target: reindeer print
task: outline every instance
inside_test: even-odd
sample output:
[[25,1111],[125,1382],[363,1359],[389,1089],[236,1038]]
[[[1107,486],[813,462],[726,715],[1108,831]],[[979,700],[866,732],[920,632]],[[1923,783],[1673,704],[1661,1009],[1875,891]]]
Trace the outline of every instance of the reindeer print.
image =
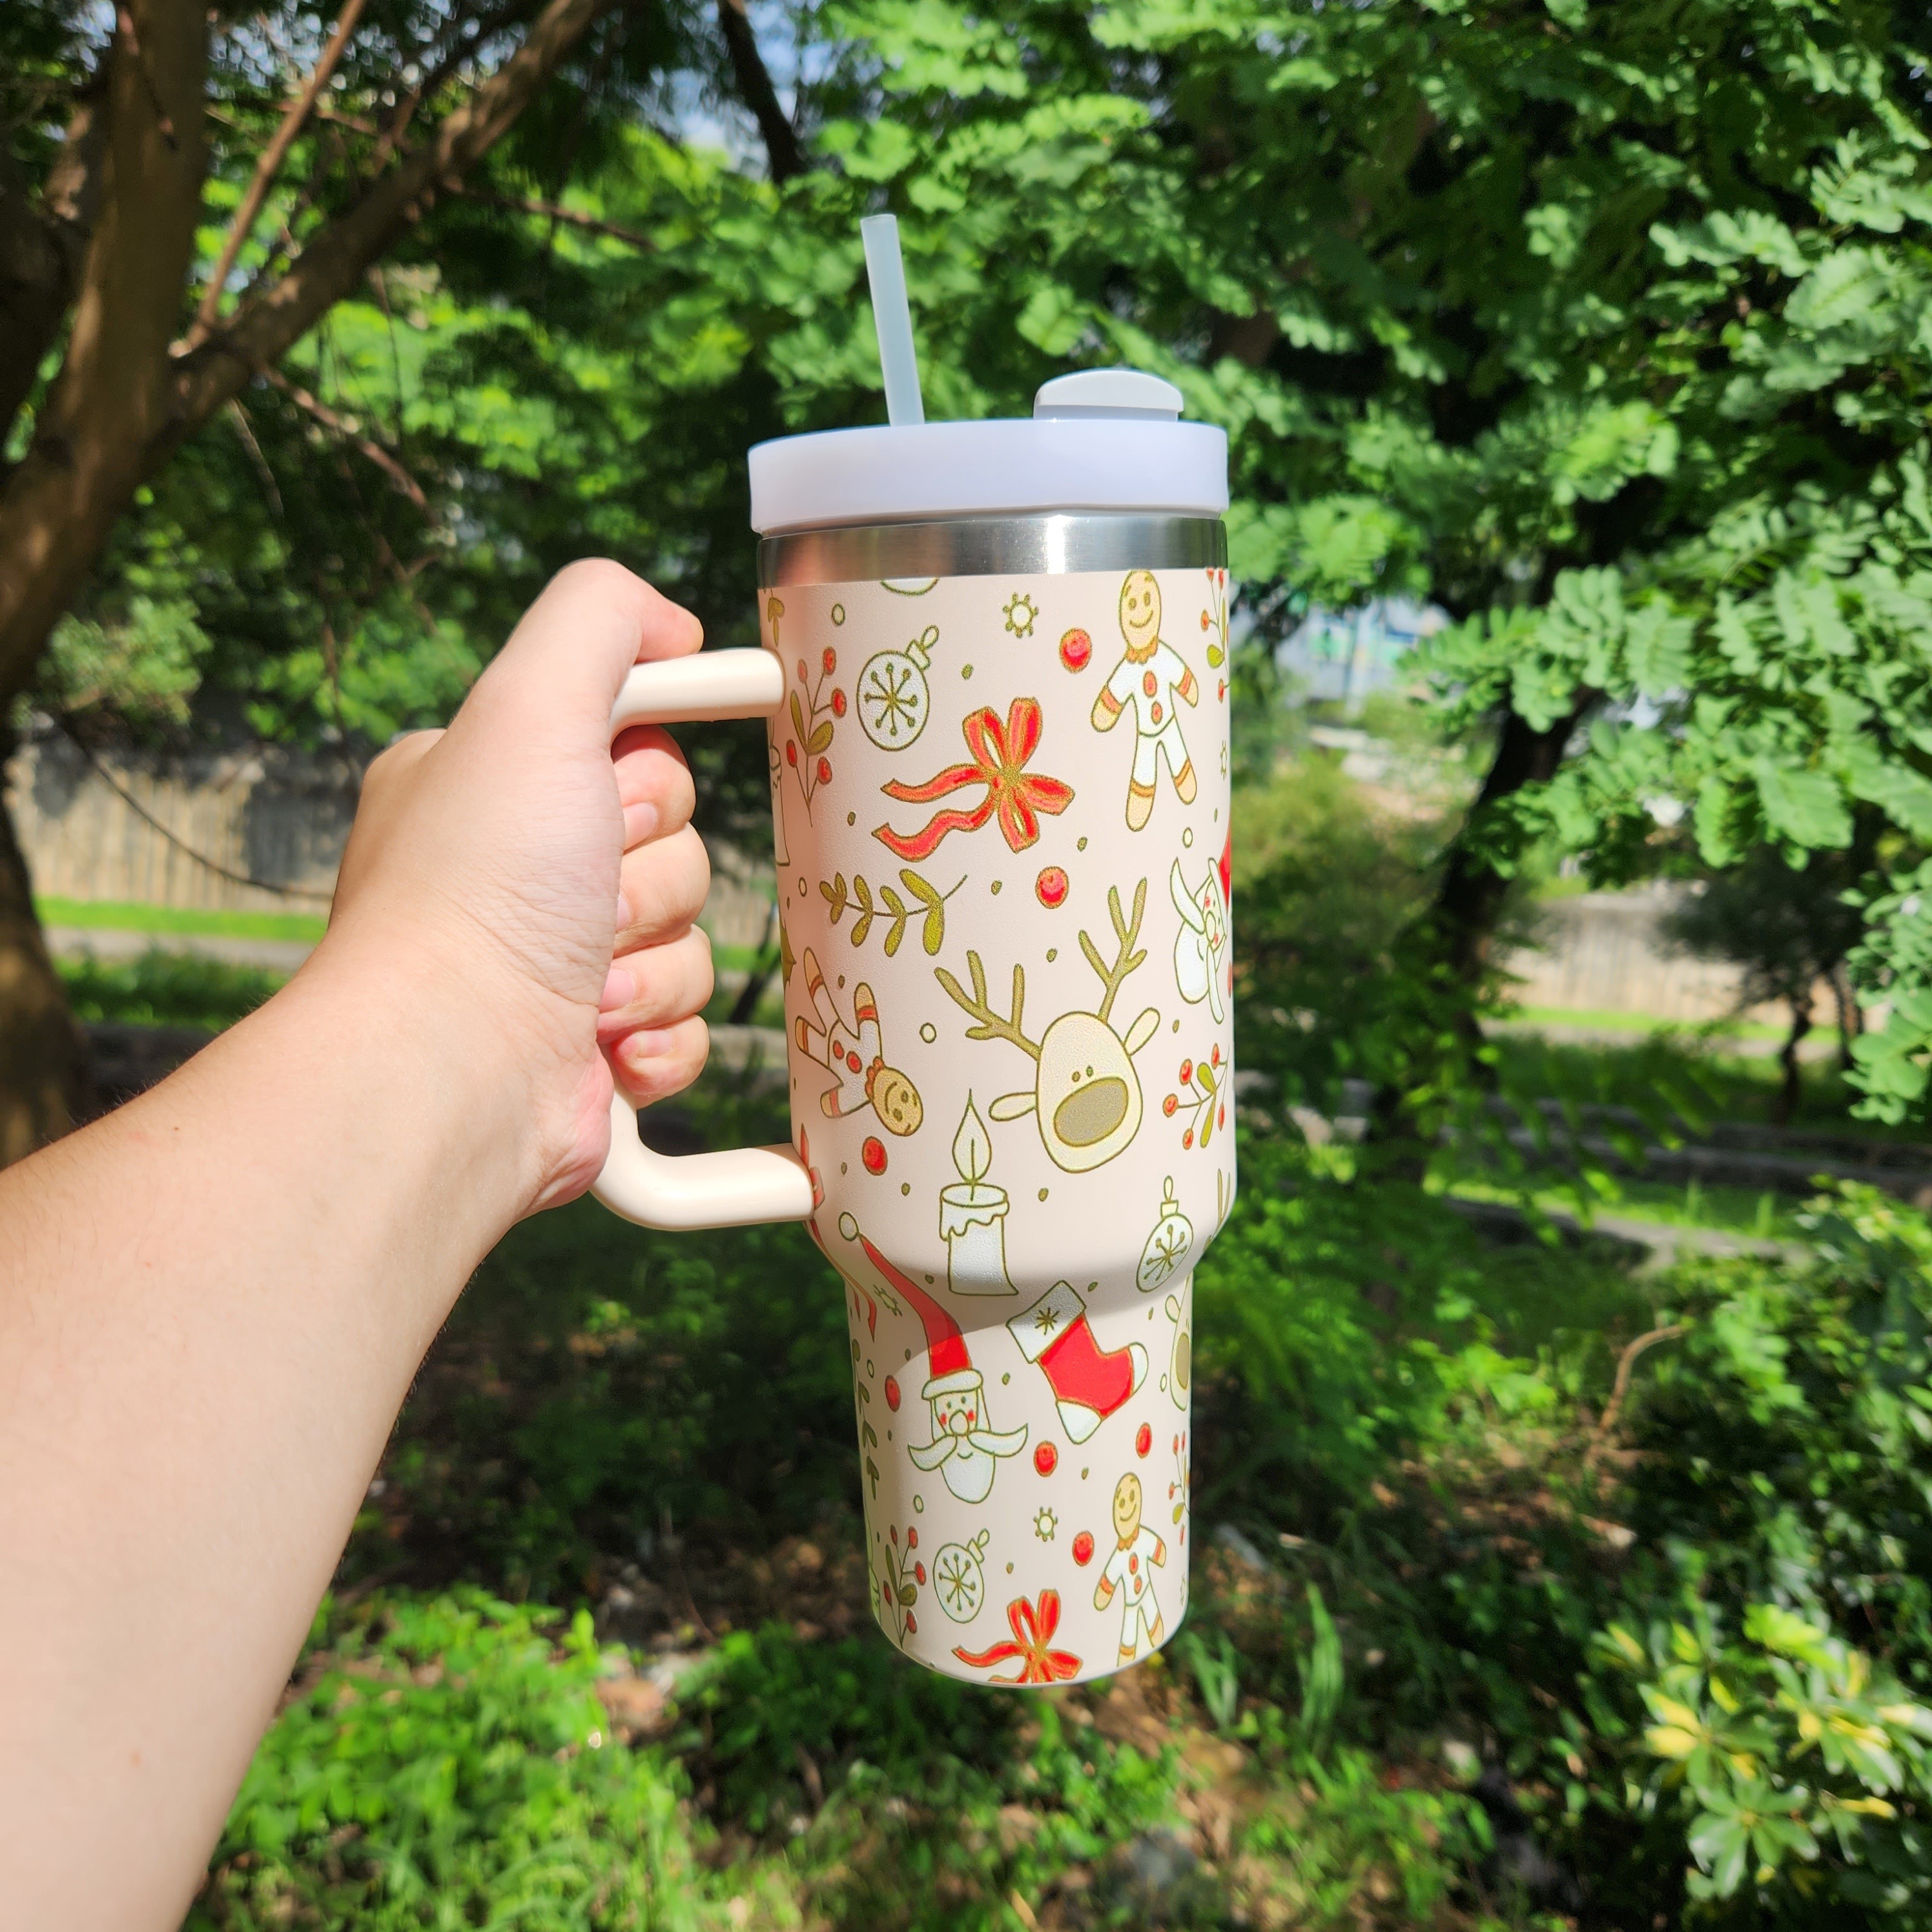
[[944,968],[934,971],[946,993],[977,1023],[966,1030],[968,1040],[1004,1040],[1033,1058],[1036,1071],[1032,1088],[996,1098],[989,1110],[995,1120],[1006,1120],[1033,1113],[1046,1150],[1055,1165],[1070,1174],[1088,1172],[1116,1157],[1132,1142],[1141,1123],[1144,1100],[1132,1057],[1151,1038],[1160,1021],[1156,1009],[1143,1010],[1124,1035],[1114,1030],[1111,1016],[1122,984],[1148,956],[1136,946],[1144,910],[1148,882],[1144,878],[1136,886],[1131,918],[1124,914],[1118,888],[1109,888],[1107,902],[1117,945],[1113,964],[1104,964],[1098,947],[1084,929],[1078,934],[1082,952],[1105,989],[1097,1009],[1064,1012],[1036,1042],[1024,1031],[1024,972],[1017,963],[1013,969],[1010,1014],[1001,1016],[988,1004],[985,968],[976,952],[967,952],[971,994]]
[[813,951],[808,947],[802,956],[806,990],[820,1023],[814,1028],[801,1015],[795,1022],[795,1042],[800,1052],[832,1072],[836,1084],[820,1094],[820,1108],[829,1118],[842,1118],[872,1107],[885,1130],[898,1137],[912,1135],[923,1122],[922,1101],[914,1084],[904,1073],[889,1066],[884,1059],[881,1030],[874,996],[863,982],[855,988],[853,1021],[849,1024],[842,1018]]

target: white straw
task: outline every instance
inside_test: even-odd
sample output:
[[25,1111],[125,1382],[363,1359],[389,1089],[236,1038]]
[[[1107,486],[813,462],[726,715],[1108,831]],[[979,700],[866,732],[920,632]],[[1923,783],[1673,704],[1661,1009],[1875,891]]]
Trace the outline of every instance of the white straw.
[[896,218],[892,214],[864,217],[860,223],[890,422],[893,426],[918,425],[925,421]]

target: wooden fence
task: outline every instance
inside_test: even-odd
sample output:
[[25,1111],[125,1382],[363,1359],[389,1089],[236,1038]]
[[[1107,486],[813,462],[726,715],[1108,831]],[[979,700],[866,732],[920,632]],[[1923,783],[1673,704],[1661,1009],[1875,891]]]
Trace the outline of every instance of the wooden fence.
[[[352,760],[300,754],[272,746],[182,756],[122,752],[105,756],[87,753],[62,735],[31,736],[6,766],[6,801],[40,896],[206,910],[325,911],[359,794],[362,768]],[[714,884],[703,921],[716,945],[756,947],[764,937],[770,893],[758,862],[720,842],[710,842]]]

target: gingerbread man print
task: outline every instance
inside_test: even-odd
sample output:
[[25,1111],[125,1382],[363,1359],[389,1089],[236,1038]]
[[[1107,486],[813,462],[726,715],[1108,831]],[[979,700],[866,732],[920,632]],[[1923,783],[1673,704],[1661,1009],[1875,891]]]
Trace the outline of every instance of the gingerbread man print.
[[800,1052],[830,1070],[836,1083],[820,1096],[822,1111],[830,1118],[843,1118],[872,1107],[885,1130],[898,1137],[912,1135],[923,1122],[922,1101],[910,1078],[886,1064],[883,1055],[881,1030],[875,1000],[870,987],[861,982],[855,989],[854,1016],[849,1025],[840,1016],[814,952],[808,947],[802,957],[807,993],[820,1023],[814,1028],[801,1015],[795,1022],[795,1040]]
[[1096,730],[1110,731],[1129,707],[1135,715],[1136,745],[1126,806],[1126,821],[1132,831],[1144,828],[1152,814],[1160,764],[1164,759],[1181,802],[1192,803],[1198,790],[1196,776],[1182,734],[1177,704],[1198,705],[1199,690],[1192,671],[1174,649],[1161,638],[1162,604],[1160,588],[1151,572],[1130,572],[1124,582],[1118,611],[1126,649],[1092,706],[1091,722]]
[[1094,1601],[1096,1610],[1105,1610],[1118,1590],[1123,1598],[1123,1622],[1119,1649],[1120,1664],[1131,1664],[1140,1654],[1143,1636],[1149,1651],[1159,1647],[1164,1636],[1164,1621],[1153,1588],[1152,1570],[1166,1565],[1166,1547],[1162,1539],[1142,1522],[1143,1493],[1138,1476],[1131,1472],[1120,1478],[1112,1499],[1112,1520],[1118,1543],[1096,1584]]

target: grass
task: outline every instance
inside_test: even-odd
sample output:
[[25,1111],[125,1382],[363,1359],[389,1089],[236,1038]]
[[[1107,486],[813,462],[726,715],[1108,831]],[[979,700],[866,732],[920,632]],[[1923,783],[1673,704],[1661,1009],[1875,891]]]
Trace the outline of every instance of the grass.
[[176,935],[319,941],[326,928],[326,917],[321,911],[260,911],[192,908],[39,896],[35,908],[43,925]]
[[1654,1016],[1627,1010],[1570,1009],[1534,1006],[1510,1006],[1506,1016],[1508,1023],[1527,1027],[1552,1026],[1648,1036],[1663,1033],[1702,1040],[1719,1048],[1724,1041],[1744,1039],[1782,1040],[1785,1030],[1768,1024],[1730,1020],[1682,1025],[1658,1021]]
[[[1711,1229],[1758,1240],[1793,1239],[1799,1232],[1800,1203],[1791,1198],[1748,1188],[1704,1186],[1694,1178],[1683,1186],[1606,1175],[1602,1180],[1596,1209],[1628,1219],[1664,1227]],[[1518,1191],[1474,1180],[1458,1180],[1444,1191],[1454,1197],[1478,1201],[1514,1202],[1521,1198]],[[1574,1213],[1576,1200],[1571,1191],[1538,1190],[1531,1196],[1534,1205],[1546,1213]]]

